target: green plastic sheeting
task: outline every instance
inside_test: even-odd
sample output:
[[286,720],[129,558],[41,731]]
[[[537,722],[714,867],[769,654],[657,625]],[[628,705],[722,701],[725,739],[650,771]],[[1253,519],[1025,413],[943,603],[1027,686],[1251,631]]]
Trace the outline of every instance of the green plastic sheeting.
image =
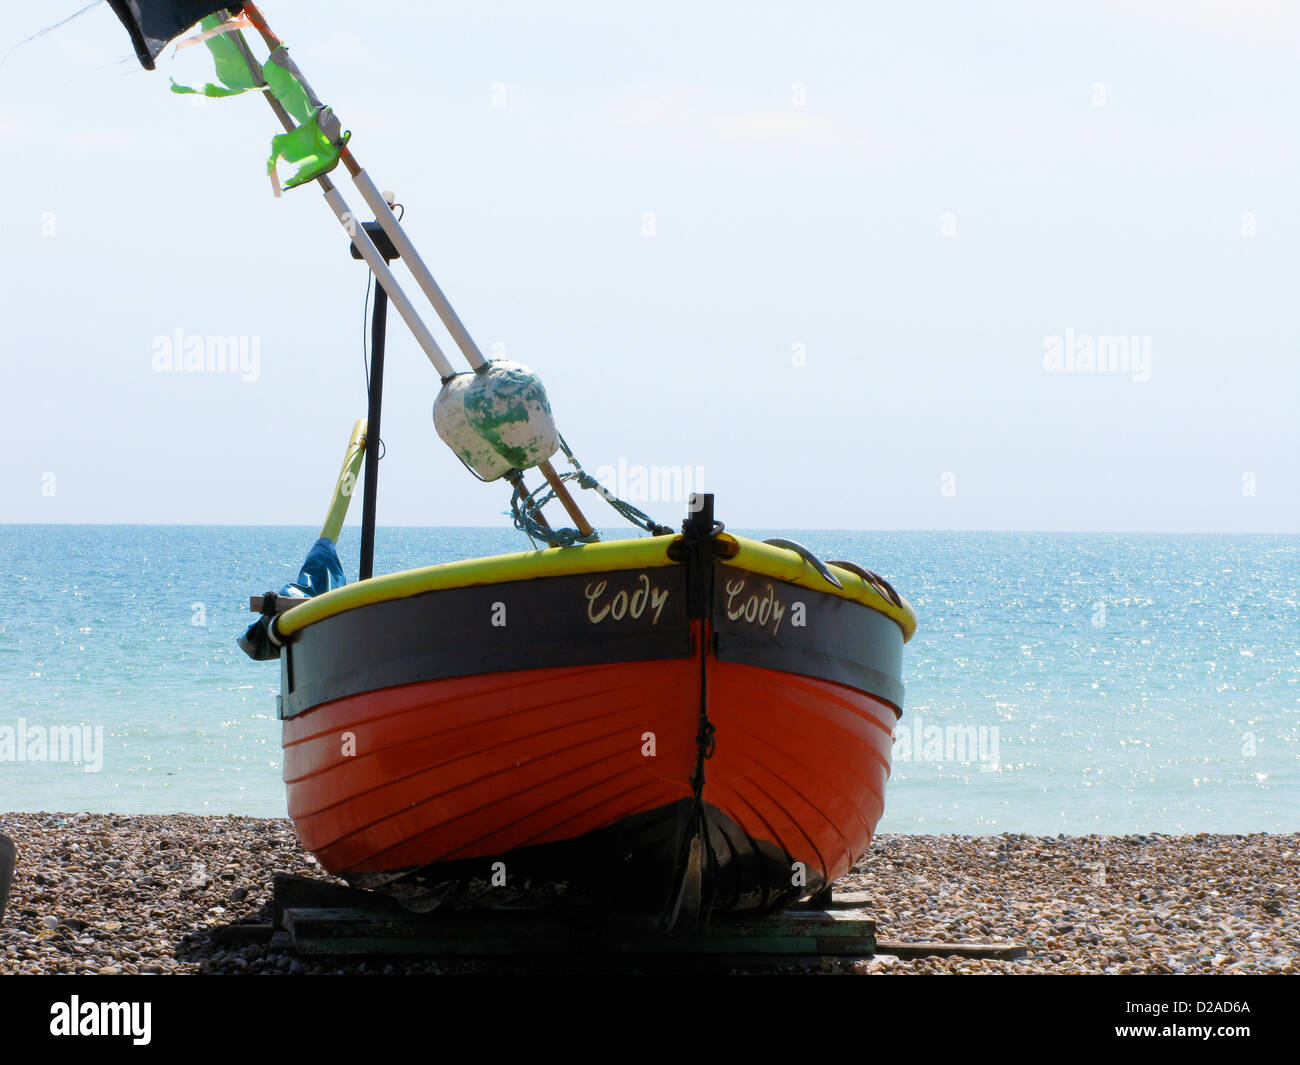
[[[254,80],[243,57],[228,34],[221,34],[207,39],[204,43],[213,56],[220,85],[208,83],[199,89],[181,85],[172,80],[171,88],[174,93],[203,95],[212,98],[228,97],[261,88]],[[215,29],[222,21],[216,16],[209,16],[200,23],[203,30]]]
[[283,45],[279,45],[271,54],[263,68],[263,76],[272,94],[295,120],[301,124],[307,123],[311,118],[316,108],[310,100],[304,86],[285,64],[287,60],[287,51]]
[[[181,94],[197,94],[212,98],[224,98],[252,91],[268,91],[299,124],[294,130],[274,137],[266,171],[273,173],[277,160],[282,159],[299,169],[283,187],[292,188],[311,181],[335,168],[351,133],[341,131],[330,109],[313,101],[294,72],[284,45],[277,46],[263,66],[264,85],[255,82],[243,55],[229,34],[217,34],[203,41],[214,58],[219,84],[209,83],[198,89],[172,82],[172,91]],[[200,24],[203,30],[216,29],[222,21],[215,15],[204,19]]]
[[293,188],[311,181],[333,170],[339,162],[341,151],[350,138],[350,132],[343,132],[337,143],[321,129],[321,121],[331,117],[329,108],[322,107],[305,123],[292,131],[278,135],[273,138],[266,171],[271,174],[279,157],[300,168],[294,176],[284,183],[284,189]]
[[[287,66],[287,52],[283,44],[277,47],[263,67],[264,85],[255,82],[243,56],[229,34],[220,34],[203,41],[214,59],[219,85],[210,83],[198,89],[172,82],[171,91],[180,94],[198,94],[213,98],[229,97],[256,90],[268,89],[292,117],[299,123],[306,123],[311,119],[314,108],[303,85]],[[204,30],[213,29],[220,25],[220,20],[211,15],[200,24]]]
[[[287,57],[285,47],[281,44],[271,55],[263,68],[264,85],[256,83],[241,52],[227,33],[209,38],[204,42],[214,58],[217,76],[221,84],[209,83],[198,89],[171,82],[172,91],[179,94],[198,94],[213,98],[223,98],[242,94],[250,91],[267,89],[298,123],[307,123],[313,114],[314,108],[303,85],[285,64]],[[213,17],[200,23],[204,30],[214,28],[220,23]]]

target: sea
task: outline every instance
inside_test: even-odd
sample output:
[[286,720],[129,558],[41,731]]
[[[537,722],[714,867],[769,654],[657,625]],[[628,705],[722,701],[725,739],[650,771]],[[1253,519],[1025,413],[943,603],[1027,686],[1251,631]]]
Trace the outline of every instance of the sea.
[[[798,540],[822,558],[854,560],[887,578],[918,610],[919,629],[904,651],[905,704],[880,832],[942,834],[1241,833],[1300,830],[1300,536],[731,530]],[[279,664],[246,659],[235,640],[249,623],[248,597],[292,580],[316,533],[307,528],[68,525],[0,525],[0,811],[286,815],[275,699]],[[512,529],[388,528],[377,532],[376,569],[381,572],[528,548],[527,540]],[[355,578],[356,529],[344,535],[344,565]],[[33,735],[51,738],[44,746],[22,743]]]

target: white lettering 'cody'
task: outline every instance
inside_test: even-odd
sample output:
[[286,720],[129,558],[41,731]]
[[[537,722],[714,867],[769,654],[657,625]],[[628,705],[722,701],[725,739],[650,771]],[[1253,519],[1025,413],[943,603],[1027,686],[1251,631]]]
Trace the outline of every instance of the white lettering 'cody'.
[[640,619],[648,610],[652,611],[651,624],[657,624],[664,606],[668,602],[669,593],[667,589],[652,585],[647,575],[643,573],[637,577],[638,586],[631,592],[621,590],[606,599],[607,582],[603,580],[587,584],[584,593],[588,603],[587,612],[588,620],[593,624],[600,624],[607,619],[618,621],[625,618]]
[[753,593],[744,598],[739,598],[746,587],[746,580],[729,580],[725,588],[727,596],[726,612],[729,620],[735,621],[740,620],[766,628],[770,622],[773,637],[777,634],[786,612],[786,606],[777,595],[774,586],[766,582],[761,591]]

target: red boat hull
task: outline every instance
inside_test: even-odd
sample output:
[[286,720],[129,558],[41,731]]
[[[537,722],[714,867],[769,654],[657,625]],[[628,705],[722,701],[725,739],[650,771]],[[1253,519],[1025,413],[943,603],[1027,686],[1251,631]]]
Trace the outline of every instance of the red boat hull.
[[[289,810],[304,844],[327,870],[366,886],[410,887],[409,902],[490,894],[494,862],[522,893],[644,908],[659,907],[671,892],[672,848],[693,796],[700,678],[699,661],[690,659],[545,669],[421,682],[335,700],[283,723]],[[775,909],[844,875],[868,846],[883,810],[895,709],[877,698],[827,681],[725,662],[709,656],[706,668],[707,713],[715,732],[704,781],[716,909]],[[622,855],[640,883],[632,883],[604,862],[554,858],[565,871],[542,882],[530,869],[547,855],[519,853],[598,834],[631,836],[658,820],[664,836],[658,876]]]
[[[866,606],[721,564],[707,566],[708,581],[692,584],[689,565],[657,570],[601,573],[485,588],[463,588],[362,605],[302,628],[284,655],[283,739],[289,810],[304,845],[329,870],[362,887],[384,889],[412,908],[544,901],[692,918],[779,909],[843,876],[867,848],[881,816],[902,687],[897,677],[904,634],[895,622]],[[465,620],[508,612],[522,619],[508,635],[475,628]],[[584,616],[567,632],[568,603],[581,603]],[[532,662],[566,657],[565,664],[532,667]]]

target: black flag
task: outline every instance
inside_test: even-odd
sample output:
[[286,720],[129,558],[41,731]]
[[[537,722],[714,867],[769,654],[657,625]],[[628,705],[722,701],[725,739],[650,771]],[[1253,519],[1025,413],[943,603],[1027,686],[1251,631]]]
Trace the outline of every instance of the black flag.
[[233,15],[242,9],[242,0],[113,0],[109,0],[110,5],[129,32],[138,57],[143,67],[148,70],[154,69],[156,59],[168,42],[206,17],[224,8]]

